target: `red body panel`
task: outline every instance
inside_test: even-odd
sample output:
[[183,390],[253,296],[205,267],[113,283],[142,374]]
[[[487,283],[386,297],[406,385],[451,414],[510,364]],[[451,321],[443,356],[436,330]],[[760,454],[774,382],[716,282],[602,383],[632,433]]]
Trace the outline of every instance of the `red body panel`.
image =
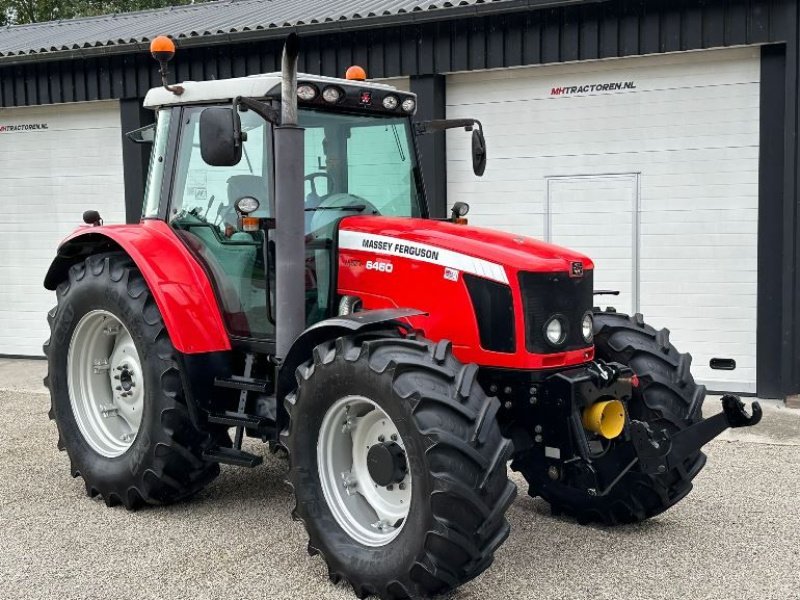
[[211,284],[203,268],[166,223],[156,220],[144,220],[140,225],[113,225],[97,227],[81,227],[63,241],[74,240],[85,234],[105,235],[124,249],[136,264],[148,285],[158,306],[173,344],[182,353],[191,354],[230,350],[231,346]]
[[[573,251],[516,235],[446,222],[418,219],[361,216],[346,218],[340,223],[338,289],[339,294],[360,296],[366,309],[406,307],[427,311],[428,315],[409,319],[410,324],[432,339],[448,339],[453,342],[455,354],[461,360],[487,366],[523,369],[553,368],[582,363],[594,357],[594,347],[552,354],[534,354],[526,351],[524,335],[524,313],[517,278],[519,271],[554,272],[569,272],[572,262],[582,262],[585,270],[594,268],[591,260]],[[516,353],[505,353],[486,350],[481,347],[478,327],[471,300],[460,272],[469,272],[510,285],[515,313]],[[413,243],[408,246],[395,244],[404,241]],[[459,272],[454,281],[453,271]]]

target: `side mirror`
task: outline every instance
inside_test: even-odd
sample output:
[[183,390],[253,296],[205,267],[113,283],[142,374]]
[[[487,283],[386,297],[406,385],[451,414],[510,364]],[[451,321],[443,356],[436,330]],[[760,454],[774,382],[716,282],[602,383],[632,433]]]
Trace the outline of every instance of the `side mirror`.
[[200,146],[202,159],[210,166],[236,166],[242,158],[242,136],[240,119],[236,107],[231,108],[223,107],[208,107],[201,113],[199,125],[200,129]]
[[476,176],[482,176],[485,171],[487,161],[486,146],[485,138],[481,126],[472,131],[472,154],[473,170]]
[[454,203],[454,204],[451,210],[451,221],[458,223],[460,220],[464,219],[469,212],[470,208],[469,204],[464,202],[458,201]]

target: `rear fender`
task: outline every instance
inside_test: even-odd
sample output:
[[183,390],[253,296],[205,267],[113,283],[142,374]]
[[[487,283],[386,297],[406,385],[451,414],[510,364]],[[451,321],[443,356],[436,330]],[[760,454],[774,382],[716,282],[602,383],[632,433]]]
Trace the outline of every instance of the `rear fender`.
[[230,340],[210,281],[204,269],[167,224],[156,220],[144,220],[140,225],[118,225],[98,227],[81,227],[62,242],[45,278],[44,287],[53,291],[66,277],[71,266],[84,260],[87,256],[101,252],[118,250],[126,253],[134,262],[144,278],[160,311],[171,340],[177,351],[187,354],[226,351],[231,349]]

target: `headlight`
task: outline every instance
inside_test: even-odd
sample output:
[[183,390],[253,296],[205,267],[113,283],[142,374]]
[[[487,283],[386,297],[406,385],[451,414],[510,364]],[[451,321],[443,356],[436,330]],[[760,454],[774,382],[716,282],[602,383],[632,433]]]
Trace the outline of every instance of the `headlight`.
[[314,99],[317,95],[317,90],[314,86],[307,84],[303,84],[297,87],[297,95],[300,100],[306,101],[310,101]]
[[544,330],[547,341],[554,346],[558,346],[562,344],[566,337],[566,333],[564,324],[559,316],[554,316],[545,324],[545,328]]
[[383,99],[382,103],[384,107],[389,110],[393,110],[396,109],[399,103],[397,96],[392,95],[388,95]]
[[414,111],[416,107],[416,101],[412,98],[406,98],[402,103],[402,108],[405,112],[410,113]]
[[592,341],[593,335],[593,318],[591,312],[587,312],[584,316],[582,320],[582,333],[584,340],[588,343]]
[[340,101],[343,96],[343,92],[337,87],[329,86],[324,89],[322,93],[324,100],[330,103],[336,103]]
[[251,197],[243,197],[236,201],[235,206],[239,213],[244,215],[248,215],[254,212],[258,209],[260,205],[259,201],[255,198]]

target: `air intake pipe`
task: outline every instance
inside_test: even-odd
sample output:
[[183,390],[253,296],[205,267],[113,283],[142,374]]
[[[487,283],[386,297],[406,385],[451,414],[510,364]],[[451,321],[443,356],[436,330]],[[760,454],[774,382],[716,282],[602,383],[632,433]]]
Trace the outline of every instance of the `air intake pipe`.
[[276,181],[275,190],[276,229],[275,233],[276,253],[276,354],[279,359],[284,359],[295,340],[305,328],[305,299],[304,267],[305,257],[304,234],[304,130],[298,126],[297,89],[297,62],[299,51],[299,37],[292,32],[285,42],[282,59],[281,122],[274,132]]

